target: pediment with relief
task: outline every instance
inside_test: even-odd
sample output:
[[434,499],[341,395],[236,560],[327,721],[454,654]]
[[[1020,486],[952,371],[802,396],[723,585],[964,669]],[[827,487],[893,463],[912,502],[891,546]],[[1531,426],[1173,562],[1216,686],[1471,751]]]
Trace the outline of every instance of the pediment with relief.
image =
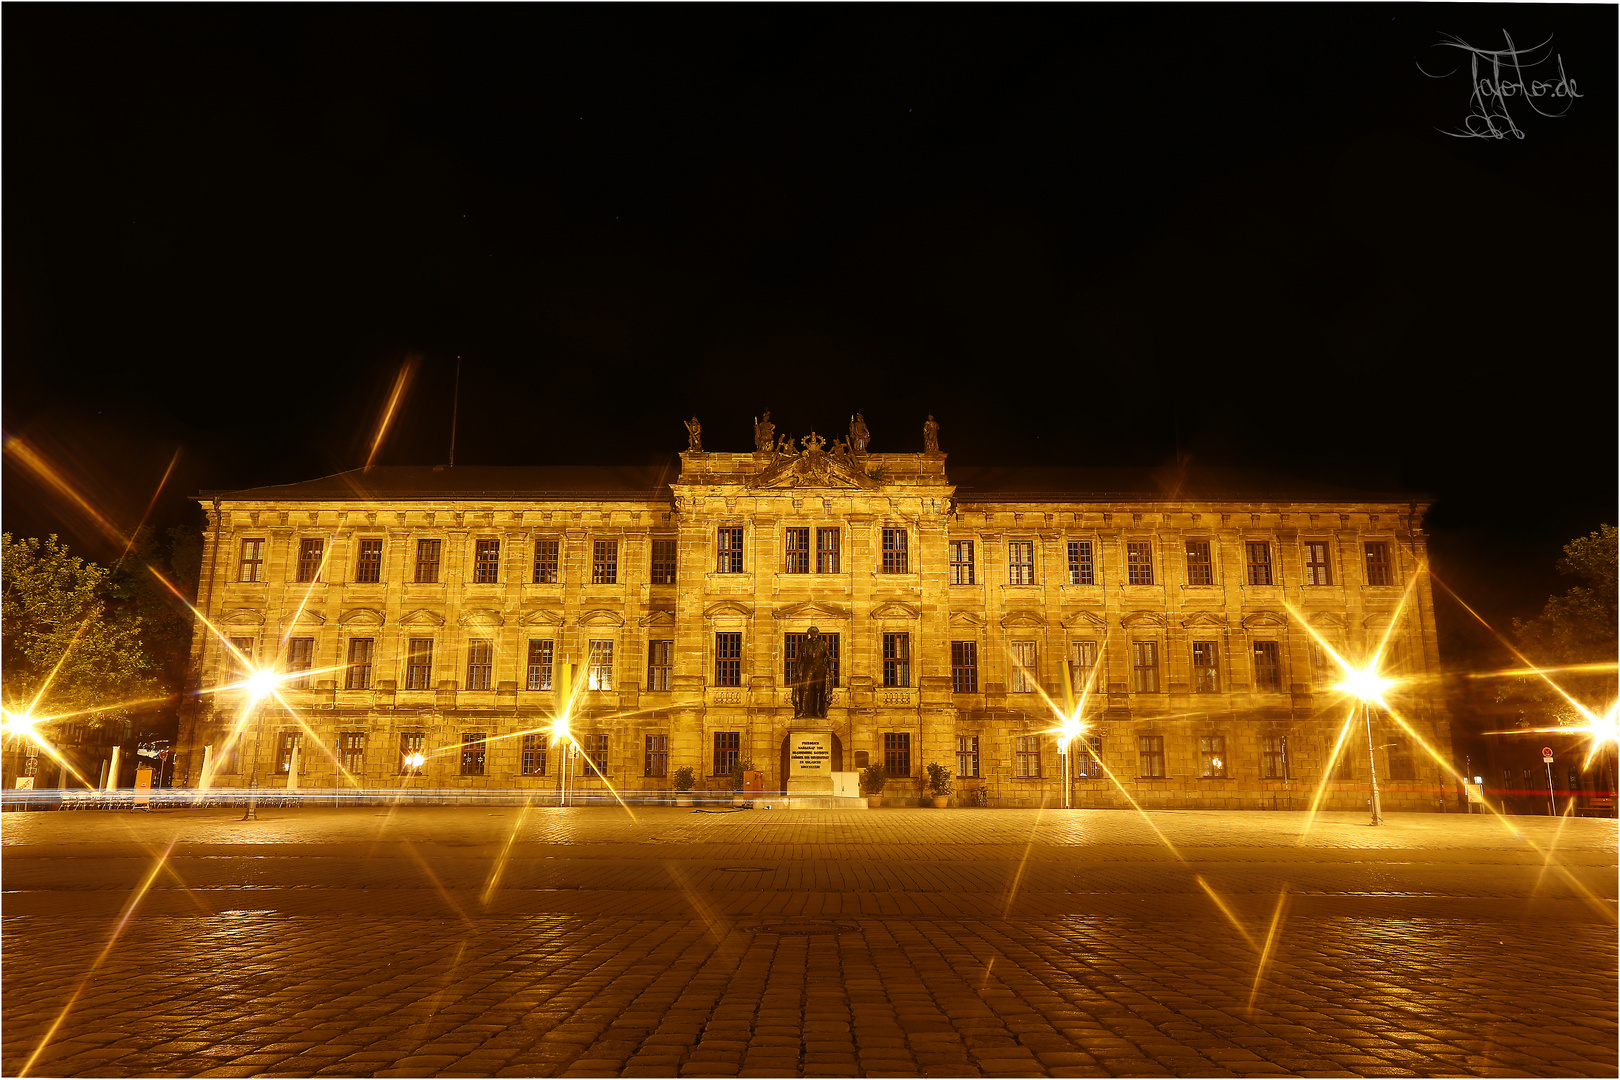
[[890,601],[875,606],[870,613],[872,618],[901,619],[917,619],[920,615],[920,609],[912,605],[896,601]]
[[383,613],[375,609],[367,608],[359,608],[346,611],[339,616],[338,621],[343,626],[359,625],[364,626],[383,626],[385,619]]
[[586,627],[623,626],[625,620],[621,614],[607,609],[595,609],[580,615],[579,624]]
[[812,432],[801,441],[802,450],[795,452],[792,441],[784,438],[781,445],[772,453],[772,461],[766,468],[746,481],[749,488],[851,488],[874,489],[882,486],[881,482],[867,475],[859,460],[847,451],[841,441],[834,441],[832,454],[825,451],[825,441]]
[[805,601],[799,603],[783,606],[772,611],[773,619],[800,619],[847,620],[851,618],[850,609],[820,601]]
[[546,609],[539,609],[524,614],[519,621],[522,626],[557,626],[562,624],[563,620],[561,615],[554,611]]
[[1130,629],[1140,627],[1168,627],[1169,623],[1168,617],[1163,612],[1141,611],[1135,611],[1126,614],[1121,619],[1121,625],[1125,628]]
[[1061,625],[1069,629],[1096,630],[1106,626],[1106,621],[1102,616],[1090,611],[1083,611],[1068,615],[1062,620]]
[[1041,628],[1047,625],[1046,619],[1038,613],[1033,611],[1012,611],[1002,617],[999,624],[1004,628]]
[[1288,622],[1286,616],[1278,612],[1266,611],[1258,611],[1245,616],[1241,625],[1246,629],[1261,627],[1286,627]]
[[399,620],[402,626],[443,626],[445,622],[444,616],[426,609],[417,609],[404,616]]

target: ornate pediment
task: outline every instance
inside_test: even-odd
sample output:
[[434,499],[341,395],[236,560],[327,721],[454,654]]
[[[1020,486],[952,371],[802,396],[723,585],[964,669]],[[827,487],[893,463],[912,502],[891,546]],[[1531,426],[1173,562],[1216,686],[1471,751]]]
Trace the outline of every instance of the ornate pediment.
[[820,601],[805,601],[774,609],[772,613],[774,619],[789,619],[832,620],[843,621],[851,618],[850,609]]
[[1163,612],[1143,611],[1135,611],[1125,614],[1121,619],[1121,624],[1124,628],[1131,629],[1142,627],[1168,627],[1169,623],[1168,617]]
[[1228,627],[1228,622],[1226,616],[1208,612],[1195,612],[1189,614],[1183,621],[1183,626],[1190,629],[1195,628],[1217,628],[1224,629]]
[[917,619],[920,615],[920,609],[916,606],[897,601],[889,601],[875,606],[870,613],[872,618],[893,619]]
[[705,618],[728,617],[751,617],[753,613],[749,607],[739,602],[731,600],[721,600],[709,606],[703,613]]
[[546,609],[537,609],[524,614],[519,621],[522,626],[557,626],[562,624],[563,620],[560,613]]
[[402,626],[441,626],[446,622],[443,616],[427,609],[417,609],[404,616],[399,620]]
[[324,616],[307,608],[301,608],[296,614],[293,620],[294,626],[309,626],[318,627],[324,625],[327,620]]
[[1242,621],[1242,626],[1246,629],[1252,629],[1260,627],[1286,627],[1288,620],[1284,614],[1272,611],[1258,611],[1245,616]]
[[458,621],[462,627],[492,628],[503,626],[505,621],[500,612],[490,609],[471,609],[461,614]]
[[579,619],[579,625],[587,627],[623,626],[625,621],[621,614],[608,609],[594,609],[582,614]]
[[672,611],[665,609],[651,611],[638,620],[638,625],[646,627],[671,627],[675,625],[675,617]]
[[861,462],[839,441],[834,441],[832,453],[824,451],[825,441],[813,432],[802,440],[802,450],[795,451],[791,440],[784,438],[781,445],[771,452],[771,461],[763,470],[746,481],[748,488],[854,488],[873,489],[881,487],[881,482],[867,475]]
[[1310,615],[1309,621],[1312,626],[1346,629],[1348,625],[1348,619],[1342,614],[1335,612],[1317,612]]
[[386,620],[383,612],[370,608],[356,608],[344,612],[338,617],[338,622],[345,627],[353,625],[366,626],[382,626]]
[[1080,611],[1062,618],[1061,625],[1067,629],[1096,630],[1106,627],[1106,620],[1100,615],[1090,611]]
[[955,611],[950,613],[948,621],[952,627],[981,627],[985,626],[985,619],[971,611]]
[[219,622],[224,625],[262,625],[264,621],[264,614],[254,609],[244,608],[238,608],[232,610],[221,617]]
[[1024,610],[1007,612],[1000,621],[1000,625],[1004,628],[1041,628],[1047,625],[1046,619],[1038,612]]
[[1365,616],[1362,623],[1363,627],[1369,629],[1376,629],[1384,627],[1388,625],[1390,621],[1390,614],[1385,612],[1372,612]]

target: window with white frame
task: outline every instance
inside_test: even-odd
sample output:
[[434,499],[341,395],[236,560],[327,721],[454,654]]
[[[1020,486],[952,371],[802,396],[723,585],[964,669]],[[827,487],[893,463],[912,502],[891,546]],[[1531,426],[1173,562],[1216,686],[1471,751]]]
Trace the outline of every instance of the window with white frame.
[[1009,676],[1009,692],[1034,692],[1038,681],[1038,670],[1036,666],[1036,641],[1014,641],[1010,643],[1012,655],[1012,664]]
[[1008,545],[1008,585],[1030,585],[1035,584],[1034,545],[1032,541],[1011,541]]
[[1042,773],[1040,737],[1036,735],[1015,736],[1014,756],[1015,778],[1040,778]]

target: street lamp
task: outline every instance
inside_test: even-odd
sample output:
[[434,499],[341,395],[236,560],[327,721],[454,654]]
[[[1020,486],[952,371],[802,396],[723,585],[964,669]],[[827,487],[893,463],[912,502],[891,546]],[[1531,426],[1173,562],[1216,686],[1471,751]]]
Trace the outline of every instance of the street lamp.
[[[274,692],[279,676],[271,669],[256,669],[249,674],[245,681],[250,696],[247,708],[256,711],[261,700]],[[255,731],[255,745],[251,764],[248,803],[244,816],[241,820],[257,820],[256,804],[257,771],[262,744],[263,711],[259,709]]]
[[1345,680],[1339,684],[1335,688],[1360,700],[1367,733],[1371,787],[1371,825],[1383,825],[1379,792],[1376,777],[1375,747],[1371,725],[1371,703],[1380,700],[1382,693],[1393,684],[1391,680],[1383,678],[1372,667],[1362,670],[1351,670]]

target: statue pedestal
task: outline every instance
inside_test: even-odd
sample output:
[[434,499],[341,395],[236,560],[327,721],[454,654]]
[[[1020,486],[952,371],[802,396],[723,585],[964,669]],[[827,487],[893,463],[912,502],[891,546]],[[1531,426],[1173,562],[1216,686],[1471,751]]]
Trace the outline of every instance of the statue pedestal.
[[832,768],[833,733],[829,730],[794,730],[789,733],[789,773],[786,784],[787,804],[790,809],[865,809],[865,799],[836,796]]

